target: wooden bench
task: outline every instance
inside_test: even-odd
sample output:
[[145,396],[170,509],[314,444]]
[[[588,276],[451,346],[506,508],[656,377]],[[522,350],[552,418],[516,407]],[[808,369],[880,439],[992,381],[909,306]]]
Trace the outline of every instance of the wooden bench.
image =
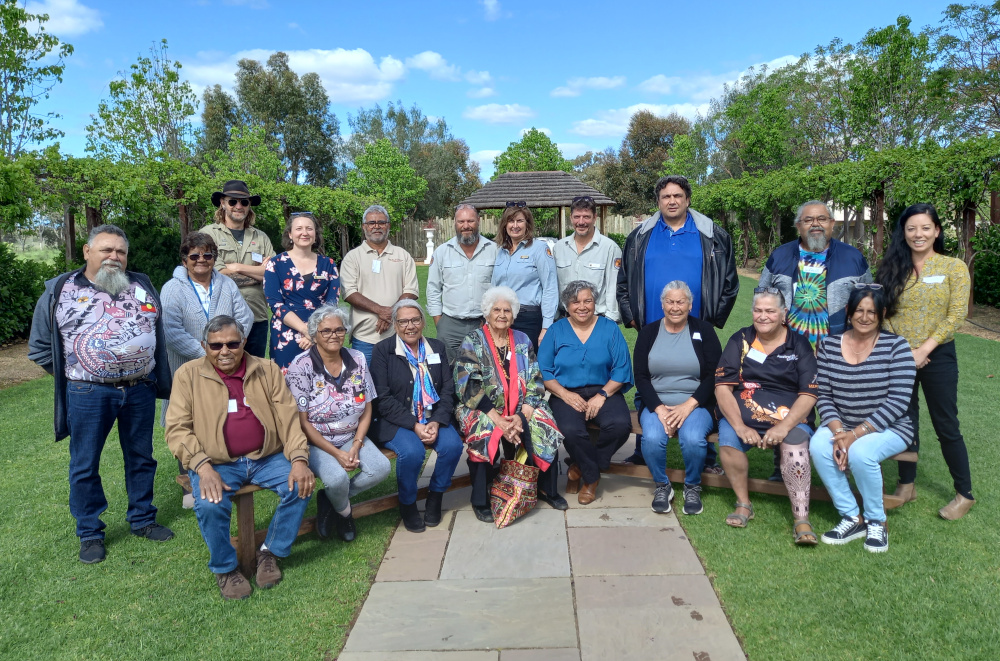
[[[752,492],[784,496],[788,495],[784,483],[780,481],[774,482],[764,479],[749,478],[748,489]],[[651,479],[651,474],[647,466],[614,461],[606,472],[610,474],[631,476]],[[702,485],[706,486],[732,489],[728,476],[708,473],[702,473]],[[827,501],[833,500],[823,486],[812,485],[811,490],[811,499]],[[884,494],[883,499],[884,509],[892,509],[898,507],[904,503],[903,499],[890,494]],[[685,475],[683,469],[669,469],[665,470],[671,482],[683,484]],[[888,458],[896,461],[917,462],[918,452],[903,452]],[[637,412],[631,411],[632,433],[642,434]],[[718,434],[713,433],[707,438],[710,443],[718,444]],[[597,429],[593,424],[589,425],[592,432]]]
[[[251,484],[243,487],[234,493],[232,499],[235,504],[237,525],[237,535],[230,538],[236,550],[240,569],[247,576],[251,576],[256,570],[256,552],[265,539],[267,533],[267,529],[255,530],[254,494],[263,488]],[[357,518],[397,508],[399,504],[398,493],[394,493],[352,505],[353,516]],[[316,527],[316,517],[304,517],[297,534],[299,536],[313,532]],[[469,475],[454,476],[449,491],[471,486],[471,479]],[[187,491],[191,490],[190,478],[186,475],[178,475],[175,481]],[[418,500],[426,499],[429,487],[421,487],[416,495]],[[381,453],[391,460],[397,456],[392,450],[382,448]]]

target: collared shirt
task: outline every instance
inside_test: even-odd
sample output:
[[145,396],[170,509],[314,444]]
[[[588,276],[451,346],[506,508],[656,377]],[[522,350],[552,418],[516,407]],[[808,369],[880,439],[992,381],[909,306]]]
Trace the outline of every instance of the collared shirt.
[[474,319],[482,316],[481,303],[483,295],[490,286],[498,249],[494,242],[481,236],[470,260],[456,237],[438,247],[433,254],[428,274],[426,295],[428,313],[433,317],[441,315],[459,319]]
[[115,383],[139,379],[149,374],[155,366],[156,326],[160,311],[156,308],[152,294],[133,281],[125,291],[114,297],[96,288],[81,271],[75,278],[67,279],[58,295],[54,320],[62,336],[64,372],[67,379],[100,383]]
[[215,366],[215,370],[227,388],[229,395],[227,416],[223,424],[223,438],[230,457],[238,457],[247,455],[262,449],[265,441],[265,431],[263,426],[247,404],[243,384],[246,373],[246,356],[244,355],[239,368],[229,376]]
[[955,333],[963,324],[968,311],[969,292],[971,284],[968,268],[962,260],[934,253],[926,259],[919,278],[915,272],[911,274],[897,304],[897,312],[892,318],[885,321],[884,326],[892,332],[905,338],[912,348],[917,348],[927,339],[932,338],[940,344],[952,341]]
[[689,211],[684,225],[676,231],[672,230],[662,217],[652,228],[644,259],[645,277],[645,323],[648,324],[664,318],[660,297],[665,285],[675,280],[680,280],[686,283],[691,290],[693,299],[690,315],[698,318],[701,310],[701,291],[703,264],[703,258],[700,234]]
[[[270,239],[262,230],[252,226],[245,227],[243,242],[238,242],[228,227],[223,223],[213,223],[199,230],[214,238],[218,251],[215,266],[215,270],[222,270],[227,264],[236,263],[254,266],[259,266],[275,255]],[[239,287],[241,293],[254,315],[255,322],[268,320],[269,312],[262,282],[248,276],[236,275],[231,277]]]
[[565,388],[575,388],[598,385],[603,386],[611,379],[625,385],[620,392],[625,393],[631,386],[633,371],[628,344],[617,324],[609,319],[599,316],[586,342],[581,342],[567,317],[554,323],[543,339],[538,352],[538,364],[544,380],[555,380]]
[[593,237],[581,252],[577,252],[575,233],[557,242],[553,249],[556,266],[558,285],[561,293],[571,281],[584,280],[594,285],[596,312],[616,322],[620,319],[616,297],[617,276],[621,265],[622,250],[613,240],[602,235],[595,226]]
[[[391,306],[398,301],[403,294],[419,295],[419,287],[414,260],[406,250],[389,242],[381,254],[364,240],[361,245],[350,251],[343,259],[340,272],[342,298],[346,301],[353,293],[359,293],[379,305]],[[352,337],[364,342],[375,343],[392,335],[395,331],[391,326],[380,334],[376,332],[377,314],[351,306]]]
[[524,241],[520,242],[512,254],[502,248],[497,251],[497,258],[492,277],[492,285],[509,287],[514,290],[521,305],[541,306],[544,330],[553,323],[558,306],[558,283],[555,271],[555,262],[546,242],[537,238],[532,241],[530,246]]

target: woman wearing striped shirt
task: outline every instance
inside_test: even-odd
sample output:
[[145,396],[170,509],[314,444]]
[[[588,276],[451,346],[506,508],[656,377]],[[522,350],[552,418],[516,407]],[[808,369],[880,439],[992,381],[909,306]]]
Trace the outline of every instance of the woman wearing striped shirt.
[[[817,359],[819,396],[816,404],[823,424],[811,438],[810,451],[813,462],[842,518],[838,525],[820,537],[824,543],[839,545],[865,536],[865,550],[880,552],[888,550],[888,537],[883,500],[881,461],[906,449],[913,442],[914,428],[907,412],[916,372],[913,355],[905,338],[880,330],[887,309],[882,286],[858,283],[848,299],[846,310],[848,328],[843,335],[823,337],[818,346]],[[863,518],[845,472],[849,466],[864,503]]]

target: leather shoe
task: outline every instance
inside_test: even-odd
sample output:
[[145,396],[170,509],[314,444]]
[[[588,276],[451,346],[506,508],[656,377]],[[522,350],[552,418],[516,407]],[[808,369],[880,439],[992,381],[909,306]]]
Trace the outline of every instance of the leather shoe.
[[903,503],[914,501],[916,500],[917,495],[915,487],[915,483],[898,483],[893,495],[899,498],[901,498]]
[[442,506],[443,492],[429,492],[425,504],[425,510],[423,518],[425,526],[435,527],[440,524],[442,517]]
[[537,493],[537,499],[550,505],[553,509],[560,510],[568,510],[569,506],[565,498],[558,494],[547,494],[539,490]]
[[957,520],[963,517],[971,508],[975,503],[974,499],[969,499],[960,494],[956,493],[953,500],[939,510],[939,514],[943,519],[950,520]]
[[473,506],[474,512],[478,520],[487,523],[494,523],[495,521],[491,508],[488,506]]
[[578,465],[574,463],[570,467],[567,473],[567,483],[565,492],[568,494],[574,494],[579,492],[580,488],[581,471]]
[[593,502],[596,498],[596,490],[600,480],[594,482],[589,484],[583,484],[578,494],[578,503],[582,505],[587,505]]
[[336,522],[336,526],[337,535],[345,542],[350,542],[354,540],[356,535],[356,531],[355,522],[353,517],[353,513],[349,513],[344,517],[334,511],[333,516]]
[[325,540],[329,538],[331,530],[331,526],[334,513],[332,504],[326,495],[324,489],[318,489],[316,497],[317,504],[316,531],[319,538]]
[[400,503],[399,508],[404,526],[409,532],[420,533],[425,531],[425,524],[418,510],[416,503],[406,504]]

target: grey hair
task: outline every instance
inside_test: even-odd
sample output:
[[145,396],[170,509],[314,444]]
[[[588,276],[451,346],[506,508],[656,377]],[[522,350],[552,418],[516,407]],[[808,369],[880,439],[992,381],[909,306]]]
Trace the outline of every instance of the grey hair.
[[589,290],[592,294],[596,296],[593,284],[585,280],[577,280],[569,282],[560,294],[561,302],[564,308],[568,309],[569,304],[577,299],[580,292],[584,290]]
[[787,310],[787,304],[783,293],[779,289],[778,293],[764,292],[755,293],[752,300],[752,306],[756,306],[757,301],[761,297],[773,297],[778,301],[780,309]]
[[412,299],[401,299],[394,304],[391,309],[391,320],[394,326],[395,325],[399,311],[404,308],[415,308],[420,312],[422,321],[426,322],[426,316],[423,308],[418,302]]
[[460,203],[454,208],[453,217],[457,215],[460,210],[471,210],[475,213],[477,220],[481,217],[478,210],[473,204],[467,203]]
[[362,216],[362,220],[363,222],[367,221],[368,216],[375,213],[379,213],[385,216],[386,220],[391,221],[389,213],[385,207],[381,205],[377,204],[373,204],[366,208]]
[[661,306],[663,305],[669,291],[681,291],[686,297],[689,303],[693,303],[693,294],[687,283],[681,280],[674,280],[666,284],[661,292],[660,298]]
[[810,206],[823,206],[828,216],[832,218],[833,216],[828,206],[825,202],[818,200],[809,200],[799,206],[796,213],[795,223],[800,223],[804,209]]
[[228,327],[235,327],[239,333],[241,342],[246,338],[246,332],[242,325],[233,317],[228,315],[217,315],[210,320],[203,329],[203,342],[207,343],[209,334],[219,332]]
[[520,308],[520,304],[515,291],[509,287],[503,286],[495,286],[488,289],[483,295],[481,302],[481,310],[484,317],[488,316],[493,307],[498,301],[503,300],[510,304],[513,318],[516,318]]
[[127,235],[119,226],[112,224],[103,224],[93,228],[90,232],[86,244],[91,247],[95,238],[101,234],[110,234],[121,237],[125,242],[127,250],[129,246],[129,243]]
[[335,305],[323,305],[313,312],[310,316],[307,322],[307,332],[310,339],[315,341],[319,325],[328,318],[335,317],[340,320],[349,335],[352,329],[349,320],[349,315],[347,311]]

